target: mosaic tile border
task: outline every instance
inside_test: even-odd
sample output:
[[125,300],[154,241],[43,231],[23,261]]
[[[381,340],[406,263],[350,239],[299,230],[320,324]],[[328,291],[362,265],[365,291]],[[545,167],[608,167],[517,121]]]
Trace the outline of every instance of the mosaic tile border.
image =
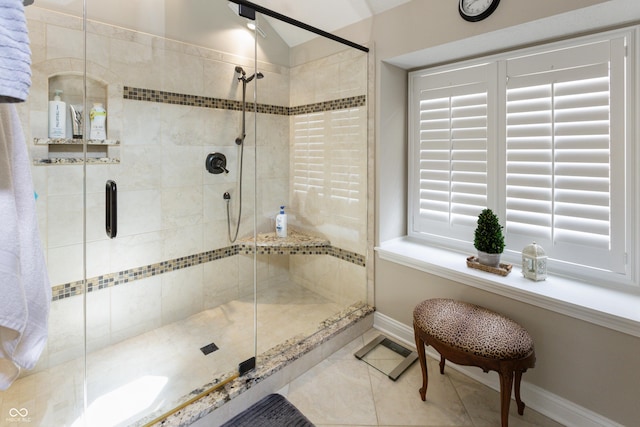
[[[243,106],[241,101],[162,91],[158,90],[124,86],[123,95],[123,99],[142,101],[172,104],[180,105],[241,111]],[[366,95],[351,97],[292,107],[263,104],[257,104],[257,113],[270,114],[289,116],[337,110],[366,106]],[[255,108],[254,103],[247,103],[249,111]]]
[[366,267],[365,256],[360,254],[335,247],[331,246],[330,245],[328,255],[335,257],[348,262],[362,267]]
[[[86,282],[87,292],[91,292],[178,270],[212,261],[234,256],[239,254],[252,255],[255,249],[247,244],[237,244],[231,246],[171,260],[90,278]],[[334,247],[330,245],[316,246],[302,246],[292,247],[257,247],[258,255],[329,255],[365,268],[365,257],[357,253]],[[82,280],[52,287],[52,302],[83,294],[84,285]]]
[[357,96],[339,99],[304,105],[293,107],[289,107],[289,115],[298,115],[321,112],[347,109],[352,108],[361,107],[366,105],[366,95]]

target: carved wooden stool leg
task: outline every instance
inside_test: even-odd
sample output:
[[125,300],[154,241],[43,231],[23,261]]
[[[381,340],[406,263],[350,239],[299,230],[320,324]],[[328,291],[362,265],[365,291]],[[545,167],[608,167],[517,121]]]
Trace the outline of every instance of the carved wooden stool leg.
[[513,385],[513,372],[510,367],[509,369],[502,369],[499,371],[500,383],[501,411],[501,427],[508,427],[509,407],[510,405],[511,393]]
[[515,374],[515,381],[514,386],[515,394],[518,410],[519,415],[523,415],[524,409],[525,409],[525,405],[520,396],[520,388],[523,371],[518,370]]
[[416,346],[418,354],[422,372],[423,380],[423,384],[419,391],[421,396],[422,401],[426,401],[426,394],[428,383],[428,378],[426,360],[425,348],[425,344],[422,339],[419,335],[418,329],[414,327],[414,331]]

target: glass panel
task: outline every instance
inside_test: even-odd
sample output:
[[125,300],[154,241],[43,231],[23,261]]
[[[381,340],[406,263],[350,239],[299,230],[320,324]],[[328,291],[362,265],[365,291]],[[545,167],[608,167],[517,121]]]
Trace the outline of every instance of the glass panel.
[[[285,350],[288,344],[310,336],[367,302],[366,258],[367,246],[367,106],[368,71],[366,53],[266,16],[258,14],[258,65],[265,77],[256,84],[260,102],[257,117],[257,142],[258,246],[258,355],[271,350],[270,355]],[[287,217],[287,238],[277,237],[276,220],[281,205]]]
[[[20,377],[5,391],[0,392],[0,425],[69,425],[81,416],[83,408],[84,380],[83,358],[84,350],[84,299],[82,295],[84,271],[83,192],[83,145],[81,140],[72,140],[70,105],[82,104],[84,93],[83,84],[76,85],[76,77],[81,84],[84,67],[83,57],[82,2],[65,2],[64,10],[55,7],[54,1],[41,1],[25,8],[31,51],[31,86],[27,102],[16,104],[32,162],[31,169],[35,193],[40,234],[53,296],[49,316],[48,341],[34,369],[21,372]],[[61,91],[59,117],[64,127],[58,138],[48,130],[49,101],[53,101],[56,89]]]
[[[87,165],[87,277],[98,282],[94,292],[87,294],[87,417],[91,426],[111,418],[114,426],[159,416],[190,398],[193,391],[205,387],[219,377],[236,375],[239,363],[254,356],[253,255],[243,256],[234,240],[238,213],[242,202],[242,215],[238,235],[253,234],[254,195],[253,184],[253,131],[242,145],[236,144],[242,133],[242,94],[241,67],[249,77],[254,69],[255,43],[253,35],[225,2],[143,2],[87,0],[87,81],[94,79],[104,85],[104,102],[107,112],[107,132],[109,165]],[[104,187],[107,179],[118,182],[118,237],[109,239],[104,230]],[[87,108],[102,100],[87,93]],[[252,112],[250,108],[245,115],[246,128],[251,130]],[[240,202],[240,162],[243,169],[242,198]],[[228,225],[225,194],[230,194]]]

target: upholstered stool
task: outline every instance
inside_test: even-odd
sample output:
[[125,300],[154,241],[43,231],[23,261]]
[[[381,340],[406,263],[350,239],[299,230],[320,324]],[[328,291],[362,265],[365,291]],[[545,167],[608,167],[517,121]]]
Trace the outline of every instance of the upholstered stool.
[[423,402],[426,398],[428,380],[425,353],[425,345],[430,345],[441,354],[440,373],[444,374],[445,359],[457,364],[480,367],[485,372],[492,370],[498,372],[500,379],[501,411],[501,422],[503,427],[508,427],[508,417],[512,386],[514,388],[519,415],[523,414],[525,406],[520,397],[520,386],[522,375],[529,368],[533,368],[535,364],[534,344],[532,338],[522,326],[502,315],[476,305],[449,299],[429,299],[417,305],[413,312],[415,340],[423,375],[423,387],[419,390]]

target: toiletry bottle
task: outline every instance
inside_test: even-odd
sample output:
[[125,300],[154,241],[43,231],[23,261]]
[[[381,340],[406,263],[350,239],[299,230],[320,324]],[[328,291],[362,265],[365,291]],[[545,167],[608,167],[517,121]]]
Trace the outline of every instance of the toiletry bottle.
[[61,99],[62,90],[55,90],[55,95],[53,100],[49,102],[49,121],[48,119],[49,130],[48,134],[49,138],[66,138],[66,104]]
[[90,112],[90,140],[106,140],[106,116],[107,114],[104,108],[102,103],[94,103],[92,108]]
[[69,104],[69,110],[71,118],[72,132],[72,139],[81,139],[83,136],[83,105],[75,105]]
[[276,236],[282,238],[287,237],[287,215],[284,210],[284,206],[280,206],[280,212],[276,217]]

